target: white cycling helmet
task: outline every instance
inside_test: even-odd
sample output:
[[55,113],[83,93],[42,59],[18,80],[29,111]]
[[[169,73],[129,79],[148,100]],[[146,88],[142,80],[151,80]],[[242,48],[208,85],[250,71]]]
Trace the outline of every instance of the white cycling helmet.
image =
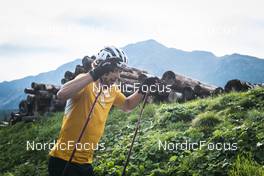
[[113,46],[109,46],[104,48],[97,54],[96,59],[94,64],[97,65],[98,61],[100,60],[104,60],[108,58],[116,58],[120,60],[120,64],[119,62],[118,67],[119,67],[123,68],[127,66],[128,62],[128,58],[123,50]]

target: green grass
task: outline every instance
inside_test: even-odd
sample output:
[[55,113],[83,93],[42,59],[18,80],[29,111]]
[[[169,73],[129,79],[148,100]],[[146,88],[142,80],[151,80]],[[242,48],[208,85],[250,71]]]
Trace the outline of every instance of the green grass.
[[12,175],[17,176],[21,175],[25,176],[34,175],[47,175],[47,157],[48,149],[39,151],[35,150],[27,150],[27,141],[32,142],[32,141],[39,142],[51,142],[57,137],[60,127],[62,116],[61,112],[56,114],[54,114],[52,118],[44,118],[41,120],[34,123],[18,123],[14,126],[6,127],[0,129],[0,149],[1,153],[0,158],[0,173],[5,173],[5,175]]
[[216,113],[212,112],[205,112],[207,113],[202,113],[197,116],[192,122],[192,124],[195,128],[199,129],[204,132],[206,133],[207,132],[213,131],[216,126],[221,122],[220,119]]
[[229,174],[231,175],[229,176],[246,176],[250,175],[259,176],[263,176],[264,174],[264,167],[255,162],[252,158],[251,155],[247,154],[248,155],[242,156],[238,155],[234,163],[234,164],[230,170]]
[[[247,92],[237,93],[233,92],[216,97],[210,97],[206,99],[200,99],[181,104],[176,103],[170,104],[150,104],[146,106],[139,131],[139,135],[136,139],[133,150],[130,162],[127,169],[127,175],[165,175],[200,176],[229,175],[233,176],[256,175],[263,175],[264,155],[264,89],[252,89]],[[34,151],[26,151],[26,141],[45,142],[50,142],[57,137],[60,129],[63,113],[57,113],[33,123],[19,123],[11,127],[0,128],[0,175],[10,176],[41,175],[47,175],[47,158],[48,150]],[[124,163],[133,134],[140,107],[137,107],[132,113],[124,113],[117,109],[113,109],[110,113],[105,130],[105,133],[101,141],[105,143],[106,150],[102,151],[96,151],[93,165],[96,175],[120,175],[122,171]],[[204,145],[198,150],[163,150],[159,148],[159,141],[163,143],[167,142],[173,144],[187,142],[197,142],[204,141]],[[219,150],[209,150],[208,146],[219,143],[226,144]]]

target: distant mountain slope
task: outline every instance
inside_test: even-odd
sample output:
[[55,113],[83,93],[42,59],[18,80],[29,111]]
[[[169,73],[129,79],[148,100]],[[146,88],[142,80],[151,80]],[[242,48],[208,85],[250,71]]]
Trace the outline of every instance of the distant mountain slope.
[[172,70],[178,73],[186,75],[192,78],[198,79],[205,82],[216,85],[220,86],[224,86],[227,81],[231,79],[236,78],[248,81],[255,83],[264,82],[264,59],[260,59],[255,57],[237,54],[228,55],[221,57],[217,57],[213,54],[209,52],[203,51],[195,51],[189,52],[180,50],[173,48],[169,48],[159,43],[154,40],[149,40],[145,41],[132,44],[128,45],[123,49],[128,53],[130,65],[140,68],[145,69],[151,72],[152,74],[161,76],[166,70]]
[[164,72],[168,70],[173,70],[179,73],[191,76],[198,78],[202,75],[201,70],[205,71],[204,68],[207,67],[206,63],[210,62],[215,64],[217,63],[217,59],[212,53],[200,51],[187,52],[180,50],[172,48],[168,48],[160,44],[153,40],[149,40],[147,41],[141,42],[134,44],[128,45],[123,49],[128,53],[131,65],[143,68],[148,70],[155,74],[161,75]]
[[31,82],[35,81],[36,82],[50,83],[51,84],[60,85],[60,81],[64,75],[64,72],[68,70],[74,71],[76,65],[81,63],[81,59],[77,59],[73,61],[65,64],[59,67],[55,70],[43,73],[41,73],[35,76],[29,76],[21,79],[10,81],[5,81],[1,83],[0,84],[0,109],[13,109],[17,108],[19,101],[26,97],[25,96],[24,92],[24,88],[29,87],[31,86]]
[[[255,57],[237,54],[227,55],[220,57],[215,56],[214,54],[206,51],[195,51],[189,52],[173,48],[169,48],[161,44],[154,40],[147,40],[137,43],[128,45],[123,48],[126,52],[129,58],[129,65],[146,70],[155,75],[161,76],[166,70],[172,70],[177,73],[182,74],[201,81],[219,86],[224,86],[227,81],[235,78],[255,83],[264,82],[264,59],[260,59]],[[25,97],[23,92],[24,88],[30,86],[31,82],[41,82],[55,84],[60,84],[60,81],[66,70],[71,70],[73,71],[76,65],[81,63],[81,58],[66,64],[53,71],[51,71],[34,76],[30,76],[20,79],[8,82],[4,82],[0,83],[0,109],[10,109],[17,108],[18,102]]]
[[260,59],[255,57],[237,54],[233,54],[231,55],[227,55],[220,58],[220,62],[219,62],[214,70],[211,74],[206,75],[205,79],[209,82],[214,83],[218,85],[223,85],[225,84],[227,80],[234,79],[239,79],[248,81],[254,83],[263,83],[264,81],[264,59]]

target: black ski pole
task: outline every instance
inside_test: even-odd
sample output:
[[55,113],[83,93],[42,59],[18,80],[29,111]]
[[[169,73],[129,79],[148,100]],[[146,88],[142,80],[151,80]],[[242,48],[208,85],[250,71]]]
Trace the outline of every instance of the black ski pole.
[[140,113],[139,118],[138,118],[135,130],[132,141],[130,147],[127,157],[126,162],[125,162],[122,174],[122,176],[125,176],[126,170],[127,164],[128,166],[129,161],[133,146],[135,140],[140,124],[140,123],[142,116],[145,105],[147,101],[147,97],[148,95],[147,93],[144,97],[143,103]]
[[67,169],[68,168],[70,163],[71,163],[73,158],[76,151],[76,144],[80,142],[85,130],[87,126],[89,121],[90,121],[91,115],[97,101],[99,97],[102,92],[102,90],[100,87],[100,91],[96,97],[89,112],[88,116],[84,125],[81,132],[79,137],[76,143],[69,160],[66,164],[63,171],[62,176],[65,176]]

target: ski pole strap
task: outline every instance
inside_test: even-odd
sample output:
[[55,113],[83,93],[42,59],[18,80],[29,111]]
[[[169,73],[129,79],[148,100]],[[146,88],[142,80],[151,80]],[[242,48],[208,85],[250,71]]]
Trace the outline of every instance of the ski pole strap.
[[75,145],[69,160],[66,164],[63,171],[62,176],[64,176],[66,173],[68,167],[70,163],[71,163],[77,148],[76,149],[76,144],[80,142],[83,135],[85,131],[89,121],[90,121],[92,112],[93,112],[93,110],[98,99],[102,92],[102,89],[100,89],[100,91],[97,95],[95,99],[89,112],[88,117],[87,117],[84,125],[81,132],[79,137],[76,143],[75,144]]
[[125,176],[126,170],[126,168],[129,162],[130,156],[131,155],[133,146],[136,136],[137,135],[140,124],[140,122],[142,117],[143,111],[145,107],[147,100],[148,94],[145,94],[144,97],[143,104],[140,112],[139,117],[137,121],[137,123],[133,137],[130,147],[127,157],[126,162],[125,162],[122,174],[122,176]]

